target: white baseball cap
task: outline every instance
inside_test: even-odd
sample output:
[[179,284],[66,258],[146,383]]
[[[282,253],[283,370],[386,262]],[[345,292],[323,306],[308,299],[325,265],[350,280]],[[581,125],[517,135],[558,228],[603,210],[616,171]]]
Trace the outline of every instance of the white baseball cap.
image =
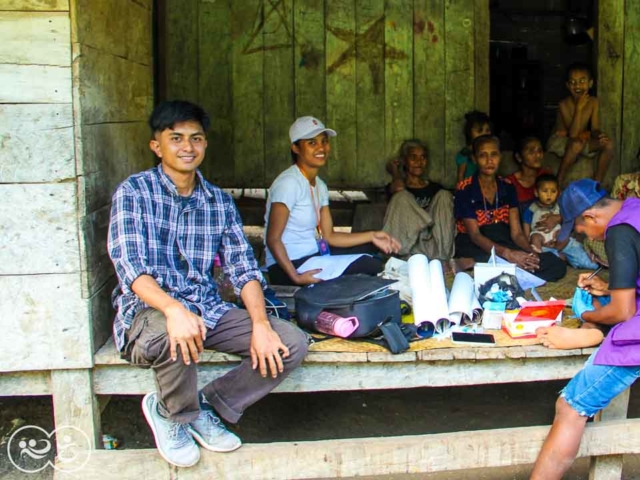
[[336,136],[338,134],[333,130],[325,127],[325,125],[319,120],[311,116],[303,116],[305,117],[300,117],[291,125],[289,132],[291,143],[294,143],[301,139],[308,139],[313,138],[322,133],[325,132],[332,137]]

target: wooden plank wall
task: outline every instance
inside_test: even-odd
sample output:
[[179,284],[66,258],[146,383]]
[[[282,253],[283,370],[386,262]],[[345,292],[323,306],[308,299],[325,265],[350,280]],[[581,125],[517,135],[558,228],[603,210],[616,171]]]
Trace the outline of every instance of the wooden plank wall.
[[454,155],[463,145],[463,114],[474,108],[488,109],[488,70],[489,0],[260,0],[225,1],[195,0],[161,0],[159,31],[163,32],[160,60],[161,98],[185,98],[202,103],[212,118],[208,157],[203,167],[205,174],[219,185],[230,187],[267,187],[278,173],[290,165],[288,128],[297,116],[314,115],[339,132],[333,143],[332,157],[322,175],[332,187],[377,187],[389,181],[383,165],[396,154],[402,140],[418,136],[429,144],[431,178],[453,187],[455,178]]
[[77,214],[80,222],[80,259],[82,297],[89,300],[91,310],[93,346],[94,350],[100,347],[110,334],[113,318],[110,295],[115,283],[114,271],[106,250],[106,245],[111,197],[117,185],[129,175],[151,167],[156,163],[148,146],[150,136],[146,122],[153,105],[152,30],[152,0],[71,0],[71,28],[73,56],[73,85],[78,194]]
[[87,367],[92,364],[90,343],[88,302],[81,296],[78,233],[76,210],[76,167],[74,149],[69,1],[65,0],[0,0],[0,331],[4,332],[0,338],[0,372],[57,368]]

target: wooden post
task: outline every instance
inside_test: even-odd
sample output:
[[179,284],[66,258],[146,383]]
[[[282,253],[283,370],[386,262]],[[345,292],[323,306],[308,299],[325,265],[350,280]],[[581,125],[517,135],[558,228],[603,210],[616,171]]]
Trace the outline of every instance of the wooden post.
[[[65,441],[64,436],[71,436],[72,441],[80,448],[88,446],[93,450],[100,444],[98,440],[101,434],[100,413],[96,397],[93,393],[93,385],[91,369],[72,369],[70,370],[52,370],[51,375],[55,425],[58,432],[56,439],[58,452],[65,448],[65,444],[72,443]],[[61,435],[63,428],[65,435]]]
[[[592,457],[589,476],[589,480],[617,480],[621,479],[623,464],[623,455],[609,455],[605,456]],[[627,413],[629,401],[630,390],[629,388],[615,398],[606,409],[602,411],[596,416],[595,421],[603,421],[623,419],[627,418]]]

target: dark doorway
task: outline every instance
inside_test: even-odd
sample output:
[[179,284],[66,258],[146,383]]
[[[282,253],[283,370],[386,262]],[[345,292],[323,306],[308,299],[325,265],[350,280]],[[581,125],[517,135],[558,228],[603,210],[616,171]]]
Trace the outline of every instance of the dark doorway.
[[575,62],[584,62],[593,66],[593,42],[587,32],[594,22],[594,14],[597,0],[491,0],[490,5],[490,83],[491,87],[490,108],[495,131],[501,138],[504,150],[512,150],[515,141],[527,135],[534,135],[540,138],[544,144],[552,132],[555,122],[559,101],[567,95],[565,84],[565,72],[568,65]]

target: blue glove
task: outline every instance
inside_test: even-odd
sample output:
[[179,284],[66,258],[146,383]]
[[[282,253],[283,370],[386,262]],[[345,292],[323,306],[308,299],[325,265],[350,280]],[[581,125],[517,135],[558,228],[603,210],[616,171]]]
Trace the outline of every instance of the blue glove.
[[609,295],[604,295],[606,296],[602,296],[596,297],[597,299],[600,303],[602,307],[603,307],[611,303],[611,296]]
[[580,288],[576,288],[572,302],[572,308],[574,313],[576,317],[584,321],[582,318],[583,313],[589,311],[594,311],[595,307],[593,305],[593,299],[592,295],[585,290]]

